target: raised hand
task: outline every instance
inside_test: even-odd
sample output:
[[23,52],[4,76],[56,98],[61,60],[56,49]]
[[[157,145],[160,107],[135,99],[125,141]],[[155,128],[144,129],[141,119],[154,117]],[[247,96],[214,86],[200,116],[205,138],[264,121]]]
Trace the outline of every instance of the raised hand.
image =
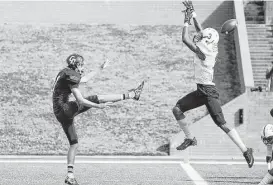
[[191,25],[191,21],[190,23],[192,17],[193,17],[194,8],[192,2],[193,1],[189,1],[187,0],[182,2],[184,5],[186,9],[182,11],[183,13],[184,11],[185,15],[184,23],[189,23],[187,24]]

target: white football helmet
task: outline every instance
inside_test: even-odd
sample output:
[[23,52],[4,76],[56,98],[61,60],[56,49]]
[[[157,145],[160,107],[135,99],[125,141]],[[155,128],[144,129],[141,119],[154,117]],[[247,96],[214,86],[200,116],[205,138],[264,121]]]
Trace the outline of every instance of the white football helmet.
[[196,36],[196,38],[200,38],[195,40],[197,46],[203,51],[203,50],[207,50],[209,52],[218,52],[218,48],[219,36],[218,32],[215,29],[211,28],[207,28],[203,30],[202,29],[201,35],[202,33],[201,40],[199,35]]
[[218,32],[215,29],[211,28],[207,28],[202,31],[203,36],[202,40],[203,40],[208,44],[212,43],[213,44],[218,44],[219,40],[219,36]]
[[272,124],[268,124],[264,126],[261,132],[261,138],[264,144],[267,145],[272,145],[273,143],[273,126]]

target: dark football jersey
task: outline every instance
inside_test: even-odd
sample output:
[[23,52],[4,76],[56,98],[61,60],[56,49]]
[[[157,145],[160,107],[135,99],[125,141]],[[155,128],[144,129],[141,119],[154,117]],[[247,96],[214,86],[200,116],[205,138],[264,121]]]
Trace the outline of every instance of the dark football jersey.
[[69,96],[72,94],[71,89],[79,86],[80,78],[81,80],[81,75],[73,70],[69,68],[65,68],[59,72],[56,78],[53,89],[53,109],[55,114],[57,114],[62,110],[64,105],[69,101]]

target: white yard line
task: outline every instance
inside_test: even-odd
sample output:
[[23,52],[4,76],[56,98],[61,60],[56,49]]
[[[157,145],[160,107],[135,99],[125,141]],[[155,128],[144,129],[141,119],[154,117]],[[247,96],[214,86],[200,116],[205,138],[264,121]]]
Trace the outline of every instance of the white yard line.
[[190,164],[186,163],[180,163],[180,164],[184,170],[191,179],[196,185],[208,185],[208,184],[199,174]]

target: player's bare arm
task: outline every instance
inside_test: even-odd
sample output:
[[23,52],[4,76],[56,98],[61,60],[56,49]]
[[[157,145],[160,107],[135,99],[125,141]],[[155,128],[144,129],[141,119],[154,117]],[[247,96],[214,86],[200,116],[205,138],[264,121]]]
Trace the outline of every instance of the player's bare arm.
[[197,51],[197,47],[190,38],[189,36],[189,32],[188,28],[191,23],[190,23],[192,16],[193,18],[193,13],[194,11],[193,6],[191,1],[184,1],[183,4],[184,4],[186,8],[187,9],[183,11],[185,15],[184,20],[184,25],[182,35],[182,40],[185,45],[194,52],[196,53]]
[[99,68],[99,69],[92,71],[88,73],[81,78],[80,83],[86,83],[91,80],[94,76],[98,75],[102,70]]
[[197,47],[192,41],[189,36],[188,29],[188,23],[185,23],[183,29],[182,36],[182,40],[185,45],[194,52],[196,53],[197,51]]
[[79,89],[77,88],[71,88],[71,91],[79,104],[84,106],[97,108],[102,109],[107,107],[109,105],[107,104],[97,104],[90,101],[89,101],[83,97]]
[[183,3],[186,8],[185,12],[186,11],[189,11],[187,12],[191,13],[193,20],[195,28],[197,32],[201,32],[203,29],[201,25],[197,19],[197,17],[196,19],[197,15],[194,9],[194,7],[192,3],[192,1],[187,1],[189,0],[183,2]]
[[81,78],[80,83],[86,83],[90,80],[95,76],[102,72],[102,70],[104,70],[109,64],[110,62],[111,61],[107,59],[100,67],[95,70],[88,73]]
[[192,13],[193,17],[193,20],[195,28],[197,32],[201,32],[203,29],[200,23],[197,19],[196,16],[197,16],[195,12]]

